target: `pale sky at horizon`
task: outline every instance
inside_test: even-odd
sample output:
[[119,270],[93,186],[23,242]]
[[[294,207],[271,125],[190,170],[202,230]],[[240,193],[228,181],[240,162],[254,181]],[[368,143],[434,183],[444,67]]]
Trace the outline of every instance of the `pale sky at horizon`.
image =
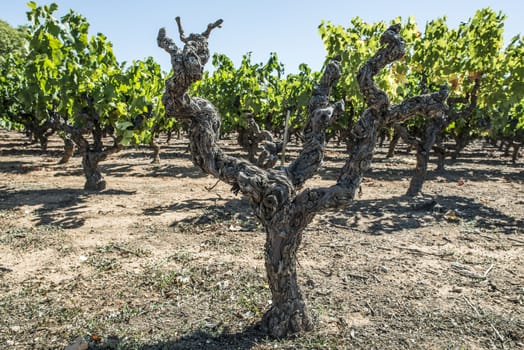
[[[448,26],[454,27],[472,17],[477,9],[490,7],[496,11],[501,11],[507,16],[504,33],[506,42],[515,35],[524,33],[524,1],[512,0],[484,0],[396,1],[379,0],[372,2],[345,0],[321,1],[305,0],[276,0],[254,1],[224,0],[220,1],[204,0],[199,1],[163,0],[107,0],[103,2],[98,0],[54,0],[59,6],[58,17],[67,12],[70,8],[86,17],[90,24],[90,34],[104,33],[112,43],[118,60],[127,62],[152,56],[168,72],[170,68],[168,54],[156,46],[156,35],[160,27],[166,27],[169,36],[179,42],[174,18],[180,15],[186,34],[204,31],[208,24],[220,18],[224,20],[223,27],[212,32],[209,43],[211,53],[224,53],[238,65],[243,55],[252,51],[252,62],[266,62],[271,52],[276,52],[286,68],[286,73],[296,72],[300,63],[306,63],[314,70],[320,70],[324,61],[325,51],[317,28],[323,19],[346,27],[352,17],[359,16],[367,22],[390,21],[399,15],[404,19],[414,16],[422,32],[426,22],[446,15]],[[0,18],[13,26],[26,24],[27,0],[0,0]],[[52,1],[36,1],[38,5],[48,4]],[[211,62],[205,68],[211,69]]]

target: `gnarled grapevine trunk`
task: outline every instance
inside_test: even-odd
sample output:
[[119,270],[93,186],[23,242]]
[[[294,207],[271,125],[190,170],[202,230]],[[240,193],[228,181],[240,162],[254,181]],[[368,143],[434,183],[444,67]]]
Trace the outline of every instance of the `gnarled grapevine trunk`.
[[439,158],[438,163],[438,170],[444,170],[444,160],[447,155],[451,155],[452,159],[456,159],[471,140],[469,135],[470,129],[469,125],[476,109],[478,104],[478,94],[479,96],[482,80],[482,75],[478,75],[474,80],[474,84],[471,90],[464,97],[451,97],[448,99],[449,109],[449,115],[442,129],[444,129],[453,122],[462,119],[468,126],[464,128],[461,132],[454,132],[455,146],[454,152],[449,152],[442,143],[437,150]]
[[209,101],[187,95],[187,89],[191,83],[201,79],[204,65],[209,58],[207,42],[210,32],[221,24],[222,20],[209,25],[204,33],[185,36],[178,17],[177,21],[181,41],[185,44],[183,49],[178,48],[163,28],[159,32],[157,43],[170,54],[173,67],[173,76],[168,79],[163,100],[168,115],[190,122],[189,135],[193,163],[206,172],[231,185],[234,192],[240,192],[247,197],[256,216],[265,228],[266,235],[265,254],[266,271],[272,296],[272,305],[262,318],[261,326],[273,337],[283,337],[289,334],[311,329],[313,323],[297,282],[297,251],[302,239],[304,229],[322,209],[346,205],[353,199],[365,172],[370,166],[378,130],[382,126],[399,122],[415,114],[440,115],[446,108],[444,101],[448,92],[417,96],[391,108],[387,95],[375,85],[373,78],[383,67],[404,55],[404,44],[399,35],[400,25],[391,26],[380,39],[383,46],[359,71],[358,78],[361,90],[369,106],[352,130],[355,144],[336,184],[325,188],[301,189],[319,168],[323,160],[326,141],[326,129],[344,109],[344,102],[331,103],[330,98],[331,89],[341,76],[339,60],[335,59],[328,63],[319,83],[313,90],[308,106],[308,118],[304,130],[304,143],[299,155],[287,168],[280,170],[261,168],[249,162],[225,154],[217,144],[220,121],[217,111]]
[[427,125],[424,134],[419,138],[410,135],[407,129],[403,126],[398,124],[394,127],[396,135],[409,145],[416,148],[416,163],[415,172],[410,182],[406,195],[413,197],[420,193],[426,178],[430,153],[435,143],[438,134],[445,123],[445,115],[436,115]]
[[521,146],[521,144],[517,142],[512,142],[513,147],[512,158],[512,162],[515,163],[516,163],[519,155],[519,151]]
[[[282,142],[276,141],[271,133],[266,130],[261,130],[260,126],[255,122],[254,116],[248,113],[246,126],[239,129],[238,132],[238,143],[248,154],[248,158],[250,162],[264,169],[272,168],[278,162],[278,155],[282,150],[283,145]],[[260,148],[262,149],[257,158],[257,152],[259,152]]]
[[99,169],[99,162],[102,160],[98,152],[92,152],[88,151],[83,154],[82,161],[82,165],[84,173],[86,180],[84,187],[85,190],[94,191],[103,191],[106,187],[106,182],[103,177]]
[[58,164],[66,164],[70,160],[74,153],[74,144],[70,137],[66,135],[62,137],[64,142],[64,153]]
[[427,169],[430,153],[436,140],[437,136],[445,122],[444,117],[436,117],[426,129],[424,138],[420,140],[416,140],[416,164],[415,173],[410,182],[406,195],[413,197],[420,193],[427,176]]
[[[84,128],[76,128],[71,126],[65,121],[59,124],[57,115],[57,127],[67,134],[64,140],[75,143],[82,158],[82,166],[86,181],[83,189],[90,191],[101,191],[105,189],[107,184],[99,168],[99,163],[105,160],[108,156],[121,150],[122,148],[117,138],[114,138],[114,144],[107,147],[103,145],[102,137],[103,132],[97,123],[88,126]],[[93,137],[93,145],[89,144],[88,140],[83,136],[90,131]]]
[[159,164],[160,162],[160,145],[154,140],[154,136],[153,135],[149,144],[153,151],[153,157],[152,164]]
[[40,146],[41,152],[46,152],[47,150],[49,137],[53,135],[56,131],[51,122],[46,121],[41,124],[38,121],[34,120],[30,114],[24,114],[23,112],[22,116],[27,116],[29,121],[25,123],[25,127],[29,133],[31,143],[39,142]]
[[311,330],[313,326],[312,318],[307,308],[298,284],[296,267],[297,261],[296,255],[302,239],[303,227],[294,228],[290,227],[279,228],[278,225],[271,225],[265,229],[267,234],[265,253],[265,264],[269,285],[272,295],[272,303],[271,307],[265,314],[261,323],[263,328],[270,334],[275,337],[283,337],[290,333],[294,333],[307,330]]

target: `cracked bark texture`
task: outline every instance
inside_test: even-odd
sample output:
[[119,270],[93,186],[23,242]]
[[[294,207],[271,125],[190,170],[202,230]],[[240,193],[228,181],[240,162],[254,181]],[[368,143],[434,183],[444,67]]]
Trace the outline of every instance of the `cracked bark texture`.
[[74,153],[74,143],[71,139],[70,135],[65,134],[67,135],[61,136],[64,142],[64,153],[62,157],[59,161],[58,164],[65,164],[69,162],[69,161],[72,157]]
[[[402,138],[404,142],[412,146],[416,149],[416,163],[415,172],[411,179],[406,195],[412,197],[418,195],[422,190],[427,174],[427,169],[430,153],[435,143],[438,134],[442,129],[446,121],[445,114],[435,116],[426,126],[424,133],[422,134],[420,138],[410,135],[406,127],[402,125],[398,124],[394,126],[396,138]],[[390,152],[392,149],[390,146]]]
[[439,135],[436,144],[433,148],[438,157],[437,166],[437,171],[444,171],[444,163],[446,156],[451,155],[452,159],[456,159],[460,153],[467,145],[471,141],[471,137],[469,134],[471,121],[478,104],[478,96],[480,92],[482,76],[480,73],[474,80],[474,84],[470,92],[467,93],[466,96],[457,96],[448,98],[449,110],[449,116],[446,120],[442,128],[444,129],[453,122],[462,119],[467,123],[463,133],[453,134],[455,141],[455,148],[454,152],[450,152],[443,144],[443,139],[444,135]]
[[358,79],[361,90],[369,106],[352,130],[356,142],[337,182],[330,187],[300,190],[321,166],[326,142],[325,130],[337,117],[344,108],[343,102],[332,103],[329,98],[332,87],[341,76],[339,59],[335,58],[328,63],[320,81],[314,89],[308,105],[308,118],[305,129],[305,142],[302,150],[287,169],[263,169],[247,161],[224,154],[217,143],[220,121],[218,112],[209,101],[187,95],[187,89],[190,83],[201,78],[201,73],[210,53],[206,51],[209,32],[221,24],[221,20],[209,25],[205,34],[192,34],[186,39],[179,18],[176,18],[184,48],[180,49],[166,35],[165,29],[159,29],[158,44],[170,54],[173,65],[173,76],[166,81],[166,89],[163,100],[168,115],[189,122],[189,140],[193,163],[204,171],[231,185],[234,192],[241,193],[248,198],[255,214],[264,227],[266,232],[265,255],[265,266],[272,297],[271,307],[262,318],[260,326],[273,337],[284,337],[290,334],[312,329],[313,322],[297,282],[297,251],[302,239],[304,229],[322,209],[347,205],[353,199],[365,172],[370,166],[378,128],[383,125],[403,120],[416,113],[439,114],[443,108],[446,93],[419,96],[392,107],[386,94],[375,85],[373,77],[383,68],[404,55],[404,43],[399,34],[400,25],[391,26],[381,37],[383,47],[359,70]]
[[[57,128],[63,131],[66,135],[64,140],[71,140],[77,147],[79,152],[82,157],[82,164],[83,170],[86,180],[84,189],[88,191],[101,191],[105,189],[107,184],[99,168],[99,163],[105,160],[109,156],[120,151],[122,148],[117,137],[113,137],[113,144],[109,146],[103,145],[103,136],[104,130],[101,128],[97,118],[86,114],[84,119],[89,120],[84,128],[77,128],[69,125],[66,119],[59,123],[60,116],[56,115],[56,124]],[[94,143],[90,144],[85,135],[91,133]],[[75,149],[72,147],[71,152]]]
[[[247,123],[246,127],[241,127],[238,131],[238,143],[248,154],[248,158],[250,162],[264,169],[272,168],[278,162],[278,154],[282,151],[283,143],[275,140],[272,134],[266,130],[262,130],[255,120],[253,114],[249,113],[247,115]],[[257,158],[257,153],[259,150],[259,144],[262,143],[262,149]]]
[[155,164],[159,164],[160,162],[160,146],[155,140],[153,135],[149,144],[153,151],[152,162],[150,163]]

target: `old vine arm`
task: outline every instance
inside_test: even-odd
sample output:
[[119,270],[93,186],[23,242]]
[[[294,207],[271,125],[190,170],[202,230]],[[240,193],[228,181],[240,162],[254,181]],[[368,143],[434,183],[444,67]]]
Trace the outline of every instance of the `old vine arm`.
[[374,76],[380,72],[385,66],[402,57],[405,51],[404,41],[399,34],[401,26],[397,24],[388,28],[381,37],[382,48],[361,67],[357,75],[359,86],[368,106],[353,128],[352,133],[355,143],[349,158],[346,162],[335,185],[327,188],[309,189],[304,191],[297,196],[295,200],[297,208],[305,205],[308,209],[303,215],[310,218],[319,210],[330,207],[344,206],[355,197],[356,192],[360,186],[364,173],[370,166],[376,141],[378,129],[384,125],[398,123],[416,114],[420,114],[440,116],[448,111],[445,102],[448,92],[446,87],[436,93],[418,96],[406,100],[396,106],[390,107],[390,101],[386,93],[377,86],[374,81]]
[[219,126],[218,113],[208,101],[196,98],[192,98],[199,108],[191,122],[189,134],[191,151],[193,163],[204,171],[231,185],[234,192],[241,192],[250,200],[253,209],[260,220],[269,220],[282,204],[294,196],[293,187],[284,172],[271,169],[262,169],[246,160],[237,158],[226,154],[221,150],[217,142]]
[[172,39],[166,36],[166,30],[165,28],[161,28],[158,33],[157,38],[157,43],[160,48],[162,48],[171,55],[177,54],[178,52],[178,48],[175,43]]
[[369,168],[376,140],[377,131],[384,119],[390,104],[389,99],[384,91],[377,86],[374,81],[374,76],[379,73],[382,68],[403,56],[405,49],[404,41],[399,34],[401,26],[397,24],[390,27],[383,34],[380,40],[383,46],[359,69],[357,76],[359,86],[368,106],[353,128],[352,133],[355,143],[349,158],[346,162],[336,184],[328,188],[308,189],[299,194],[295,200],[297,208],[306,207],[305,217],[313,217],[319,210],[330,207],[344,206],[354,198],[356,192],[360,185],[364,172]]
[[[285,202],[294,195],[293,187],[283,172],[272,170],[264,170],[244,160],[227,155],[220,148],[217,142],[220,126],[220,120],[218,112],[210,102],[202,98],[192,97],[187,94],[187,90],[192,82],[198,80],[202,77],[191,73],[191,67],[177,63],[181,60],[173,55],[184,55],[181,59],[186,59],[185,55],[200,55],[205,58],[209,55],[206,36],[192,34],[186,38],[183,34],[179,18],[178,20],[179,28],[185,41],[184,49],[176,53],[170,53],[172,57],[173,75],[166,83],[166,89],[163,99],[168,116],[175,117],[180,120],[187,120],[190,125],[189,130],[190,144],[193,163],[204,171],[231,185],[234,192],[241,192],[249,199],[256,214],[262,221],[267,220]],[[211,30],[219,26],[223,22],[219,20],[207,26],[208,30],[203,33],[208,35]],[[194,51],[193,48],[199,48],[201,51]]]
[[178,15],[175,19],[175,21],[176,21],[180,39],[183,43],[187,43],[188,40],[184,33],[184,31],[181,23],[181,19]]
[[[426,131],[436,128],[445,124],[449,109],[445,102],[448,95],[448,90],[447,85],[441,88],[439,92],[421,95],[409,98],[398,104],[390,108],[386,118],[386,125],[392,125],[396,133],[401,137],[403,141],[412,146],[417,146],[421,144],[421,140],[409,134],[407,128],[401,124],[401,122],[414,116],[421,115],[428,117],[432,119],[431,128]],[[435,129],[435,135],[439,131]]]
[[208,38],[212,30],[216,28],[220,28],[223,21],[224,20],[220,19],[215,22],[210,24],[209,23],[207,29],[201,35],[207,38]]
[[443,115],[448,113],[449,109],[445,102],[449,92],[447,86],[442,86],[439,92],[415,96],[407,99],[398,104],[391,107],[387,113],[384,121],[386,125],[399,123],[416,115],[422,115],[432,117]]
[[323,160],[326,142],[326,136],[325,131],[328,126],[333,123],[344,110],[344,104],[342,100],[332,105],[329,100],[331,89],[341,76],[341,71],[339,59],[333,59],[327,65],[324,73],[318,85],[314,87],[313,92],[308,104],[308,119],[304,128],[304,141],[302,149],[297,158],[291,163],[287,169],[288,176],[296,188],[302,187],[306,180],[313,176],[321,165]]

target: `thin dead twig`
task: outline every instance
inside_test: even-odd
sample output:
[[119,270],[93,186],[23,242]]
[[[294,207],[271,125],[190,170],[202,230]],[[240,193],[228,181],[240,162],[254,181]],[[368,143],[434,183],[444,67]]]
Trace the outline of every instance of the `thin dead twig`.
[[508,237],[507,238],[508,240],[516,242],[524,245],[524,241],[516,238]]
[[487,276],[492,269],[493,269],[494,265],[495,264],[490,264],[490,265],[486,271],[485,271],[483,275],[485,279],[486,277],[487,279]]
[[141,255],[139,252],[135,251],[132,250],[127,248],[120,245],[114,245],[113,248],[123,253],[125,253],[139,257],[141,257]]
[[328,277],[332,276],[333,272],[331,269],[328,271],[326,271],[321,268],[317,268],[317,270],[321,272],[327,277]]
[[504,342],[504,338],[499,332],[493,324],[489,321],[488,322],[489,324],[494,331],[501,342]]
[[[484,319],[484,318],[482,315],[469,299],[467,296],[463,296],[464,299],[469,306],[474,310],[476,314],[479,318]],[[498,338],[501,342],[504,342],[504,338],[490,320],[486,319],[486,320],[495,333]]]
[[489,236],[478,233],[477,235],[491,241],[495,240],[494,239],[494,238]]
[[[377,249],[379,249],[387,251],[392,251],[392,249],[390,248],[385,247],[381,246],[376,246]],[[363,245],[363,243],[360,244]]]
[[220,181],[221,183],[221,180],[218,180],[214,185],[210,187],[204,186],[204,187],[207,191],[211,191],[212,190],[217,186]]
[[462,264],[456,262],[451,265],[453,271],[463,276],[475,279],[478,279],[485,280],[492,269],[493,269],[494,265],[492,264],[487,268],[483,274],[480,274],[471,270]]
[[354,278],[367,280],[369,278],[366,276],[353,273],[347,273],[348,276]]
[[373,307],[372,307],[368,301],[365,302],[366,308],[367,306],[370,311],[372,316],[375,316],[376,314],[376,313]]
[[463,296],[464,299],[469,306],[474,310],[478,317],[482,317],[482,316],[475,306],[472,303],[467,296]]
[[320,247],[339,248],[344,248],[352,244],[350,242],[346,243],[338,242],[340,243],[331,242],[329,243],[322,243],[321,242]]
[[424,255],[428,255],[440,257],[444,257],[453,255],[454,254],[450,252],[436,253],[432,252],[428,252],[421,250],[417,248],[411,248],[395,246],[394,247],[401,250],[405,250],[411,253],[415,254]]
[[375,279],[378,283],[382,283],[381,279],[377,276],[374,274],[371,275],[373,279]]
[[327,227],[332,227],[347,230],[351,228],[348,226],[341,225],[331,222],[326,221],[328,220],[322,220],[321,222],[329,226]]

